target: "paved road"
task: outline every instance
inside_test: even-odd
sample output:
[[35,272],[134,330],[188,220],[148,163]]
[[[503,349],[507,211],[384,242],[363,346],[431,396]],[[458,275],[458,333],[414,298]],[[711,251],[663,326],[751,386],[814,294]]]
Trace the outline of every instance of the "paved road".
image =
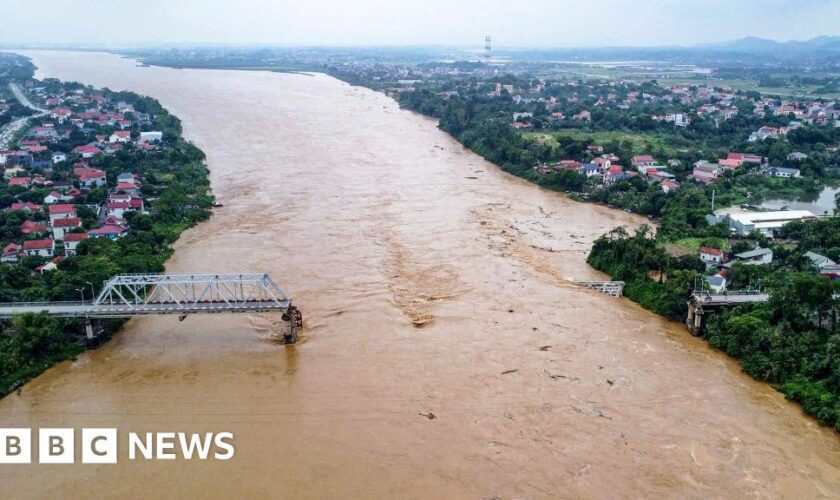
[[11,141],[14,136],[30,119],[44,116],[50,112],[48,110],[35,106],[26,96],[16,83],[10,83],[9,86],[15,97],[21,104],[30,109],[34,110],[38,114],[27,117],[20,118],[11,122],[0,129],[0,150],[8,148]]

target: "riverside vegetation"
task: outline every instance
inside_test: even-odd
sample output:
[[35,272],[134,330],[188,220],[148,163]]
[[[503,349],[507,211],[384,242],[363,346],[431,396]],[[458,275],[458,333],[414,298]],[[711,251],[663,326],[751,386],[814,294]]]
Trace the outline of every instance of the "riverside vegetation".
[[[80,300],[80,293],[93,292],[104,281],[117,274],[161,272],[172,251],[171,246],[185,229],[210,216],[212,201],[204,153],[183,138],[180,121],[153,99],[132,93],[93,89],[79,84],[54,80],[34,81],[31,64],[26,74],[1,72],[0,85],[6,87],[10,80],[29,88],[40,88],[47,94],[100,96],[107,101],[124,103],[137,114],[150,117],[142,128],[163,131],[163,139],[153,148],[128,147],[110,154],[98,154],[86,163],[107,173],[107,184],[83,191],[73,200],[84,230],[98,226],[97,213],[116,184],[115,179],[122,172],[134,172],[142,181],[139,191],[146,203],[144,211],[128,211],[124,213],[125,235],[118,238],[88,238],[80,243],[75,253],[67,256],[50,272],[36,272],[50,258],[24,255],[16,264],[0,264],[0,302]],[[80,320],[55,318],[42,314],[19,316],[0,324],[0,395],[7,394],[58,361],[72,358],[84,349],[84,323]],[[0,243],[29,238],[21,233],[21,225],[25,220],[44,221],[47,215],[41,211],[17,211],[8,209],[11,204],[23,202],[40,203],[53,189],[48,184],[25,189],[11,185],[0,179]],[[82,127],[50,143],[41,156],[59,152],[70,153],[76,146],[97,141],[97,135],[111,133],[115,128],[110,125]],[[44,172],[45,180],[58,182],[72,176],[73,164],[72,160],[57,163]],[[123,320],[106,320],[103,325],[107,334],[116,331],[122,324]],[[141,127],[133,124],[130,129],[135,136]],[[0,60],[25,64],[19,58]],[[73,187],[80,188],[77,180]]]

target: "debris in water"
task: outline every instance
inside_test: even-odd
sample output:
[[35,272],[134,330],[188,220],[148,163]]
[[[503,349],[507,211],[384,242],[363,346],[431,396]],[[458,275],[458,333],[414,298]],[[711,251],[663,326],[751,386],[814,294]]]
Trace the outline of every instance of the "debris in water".
[[548,351],[551,347],[551,345],[546,345],[544,346],[540,346],[539,349],[541,351]]
[[437,418],[435,414],[431,412],[422,412],[418,414],[421,416],[423,416],[430,420],[436,419]]
[[519,369],[510,369],[512,370],[507,370],[500,373],[503,375],[514,373],[519,371]]
[[565,379],[573,381],[579,381],[580,379],[576,377],[573,377],[560,374],[552,374],[546,370],[544,370],[547,375],[554,380]]
[[608,379],[605,381],[610,385],[614,385],[614,380]]

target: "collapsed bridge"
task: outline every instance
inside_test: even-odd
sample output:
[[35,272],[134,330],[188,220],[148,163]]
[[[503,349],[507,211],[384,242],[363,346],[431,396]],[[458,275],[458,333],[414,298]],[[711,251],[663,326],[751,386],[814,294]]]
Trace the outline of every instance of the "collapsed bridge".
[[300,313],[292,304],[290,299],[267,273],[231,273],[227,274],[136,274],[118,275],[105,282],[101,291],[92,301],[70,302],[28,302],[0,303],[0,319],[6,319],[18,314],[47,312],[51,316],[85,318],[88,340],[94,340],[92,320],[104,318],[123,318],[148,315],[178,315],[182,319],[191,314],[279,312],[290,327],[283,333],[286,343],[295,343],[298,328],[302,325]]

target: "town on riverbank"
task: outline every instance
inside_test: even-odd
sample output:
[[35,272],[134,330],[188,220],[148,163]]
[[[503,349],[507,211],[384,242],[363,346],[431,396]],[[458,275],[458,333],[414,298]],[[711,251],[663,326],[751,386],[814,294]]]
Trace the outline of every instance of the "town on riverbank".
[[[212,200],[203,152],[182,138],[180,122],[155,100],[132,93],[97,89],[77,83],[34,79],[32,62],[20,56],[4,53],[0,59],[0,123],[6,123],[0,133],[4,145],[0,152],[0,252],[0,302],[91,301],[103,283],[115,274],[161,272],[171,246],[184,229],[209,216]],[[37,315],[23,315],[0,325],[0,396],[8,393],[55,362],[72,357],[83,349],[84,322]],[[106,335],[120,326],[121,320],[108,320],[104,325]]]
[[[744,370],[755,378],[772,383],[821,422],[840,428],[840,341],[837,320],[840,292],[840,218],[834,217],[836,185],[840,184],[840,104],[834,97],[830,58],[774,61],[772,78],[762,73],[765,61],[732,61],[722,56],[718,67],[702,77],[684,74],[687,66],[674,63],[655,65],[633,75],[620,63],[595,75],[570,74],[568,64],[529,60],[523,53],[509,60],[449,60],[414,51],[355,54],[285,50],[255,52],[241,51],[139,52],[132,54],[154,64],[187,67],[323,71],[347,82],[387,93],[404,107],[439,120],[439,127],[475,152],[508,172],[581,201],[592,202],[648,216],[652,224],[631,234],[620,228],[596,240],[589,257],[590,265],[626,283],[625,295],[649,309],[677,321],[686,321],[690,299],[698,294],[753,294],[763,300],[714,309],[691,331],[702,334],[715,346],[741,361]],[[824,85],[804,95],[792,96],[780,87],[799,85],[806,81]],[[779,95],[746,84],[752,79],[779,87]],[[786,210],[787,200],[799,209]],[[807,199],[824,200],[808,206]]]

